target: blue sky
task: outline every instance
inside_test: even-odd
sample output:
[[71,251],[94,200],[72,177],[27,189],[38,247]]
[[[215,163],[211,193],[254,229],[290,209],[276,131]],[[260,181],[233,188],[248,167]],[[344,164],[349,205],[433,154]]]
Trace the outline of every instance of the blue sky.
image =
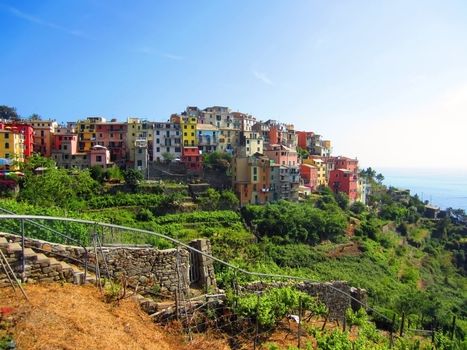
[[54,1],[0,1],[0,42],[3,49],[0,58],[0,103],[16,107],[21,115],[27,116],[33,113],[63,121],[98,115],[123,119],[135,115],[154,120],[166,120],[171,113],[180,112],[188,105],[223,105],[252,114],[261,119],[276,119],[294,123],[297,129],[313,130],[334,141],[334,153],[360,158],[363,165],[467,168],[467,139],[464,134],[467,127],[467,1],[457,1],[208,1],[100,1],[96,0]]

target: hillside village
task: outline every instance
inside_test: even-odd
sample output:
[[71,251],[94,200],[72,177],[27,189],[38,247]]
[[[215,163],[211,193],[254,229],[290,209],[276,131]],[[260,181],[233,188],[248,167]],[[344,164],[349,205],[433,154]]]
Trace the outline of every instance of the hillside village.
[[295,201],[307,196],[321,185],[327,185],[335,192],[345,193],[351,202],[358,201],[365,203],[368,192],[367,182],[358,175],[358,160],[342,156],[332,156],[332,143],[314,131],[297,131],[292,124],[273,120],[261,121],[246,113],[234,112],[228,107],[215,106],[202,109],[190,105],[183,113],[171,115],[167,121],[151,121],[130,116],[125,122],[114,119],[108,120],[103,117],[92,117],[60,124],[53,120],[43,119],[36,115],[26,119],[13,116],[0,122],[0,157],[5,181],[9,172],[18,170],[18,163],[24,162],[34,153],[53,159],[59,167],[83,169],[98,165],[105,169],[114,165],[124,168],[133,168],[141,171],[145,178],[154,178],[154,170],[163,167],[180,170],[192,178],[202,178],[208,154],[217,155],[217,165],[226,170],[231,178],[231,184],[242,206],[248,204],[262,204],[283,199]]

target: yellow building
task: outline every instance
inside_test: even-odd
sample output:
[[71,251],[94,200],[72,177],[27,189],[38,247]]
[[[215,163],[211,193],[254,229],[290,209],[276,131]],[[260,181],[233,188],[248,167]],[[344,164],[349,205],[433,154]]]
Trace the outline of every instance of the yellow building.
[[324,161],[318,158],[312,159],[314,158],[311,158],[303,160],[303,164],[314,165],[317,169],[317,185],[322,185],[326,186],[327,184],[327,176],[326,165]]
[[196,146],[198,145],[197,130],[196,131],[197,123],[197,118],[195,117],[182,117],[180,120],[181,129],[182,133],[182,141],[183,147],[191,147]]
[[131,162],[135,161],[136,148],[137,140],[139,145],[144,141],[146,142],[150,157],[150,160],[152,160],[152,147],[154,136],[154,131],[155,123],[135,117],[127,117],[127,123],[128,127],[127,132],[126,146],[127,152],[127,159]]
[[[9,159],[12,161],[20,162],[24,162],[24,138],[23,134],[19,132],[15,132],[9,129],[0,129],[0,158],[5,159]],[[16,166],[10,166],[10,169],[15,170],[19,167]],[[5,164],[8,161],[4,161]]]
[[88,117],[87,119],[78,121],[76,127],[76,131],[78,135],[78,152],[85,152],[90,151],[92,147],[96,145],[96,127],[98,123],[105,123],[107,119],[100,117]]

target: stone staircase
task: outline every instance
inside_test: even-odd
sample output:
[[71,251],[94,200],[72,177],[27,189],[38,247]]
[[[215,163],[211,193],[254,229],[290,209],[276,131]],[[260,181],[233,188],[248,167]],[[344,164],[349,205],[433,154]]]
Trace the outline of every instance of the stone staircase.
[[[88,271],[86,277],[83,269],[75,265],[65,261],[57,260],[58,258],[47,256],[45,254],[35,251],[29,247],[25,247],[24,252],[25,264],[24,279],[26,283],[46,282],[63,281],[76,284],[95,283],[97,278]],[[18,280],[21,280],[22,274],[22,248],[21,243],[10,241],[5,237],[0,236],[0,248],[14,272]],[[0,287],[6,287],[10,285],[8,278],[3,269],[0,269]]]

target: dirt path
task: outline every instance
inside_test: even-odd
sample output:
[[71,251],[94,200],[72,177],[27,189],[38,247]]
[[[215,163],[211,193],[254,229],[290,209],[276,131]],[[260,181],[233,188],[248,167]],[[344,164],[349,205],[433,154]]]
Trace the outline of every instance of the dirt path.
[[17,295],[9,288],[0,288],[0,307],[13,307],[13,313],[8,317],[13,319],[12,327],[14,338],[19,349],[74,349],[78,350],[91,349],[155,349],[159,350],[172,349],[182,349],[186,347],[175,337],[165,334],[162,328],[157,326],[150,320],[149,316],[140,310],[136,303],[129,299],[123,301],[118,305],[107,304],[103,302],[96,288],[92,286],[78,286],[67,284],[26,285],[26,292],[31,300],[31,304],[27,303],[18,291]]

